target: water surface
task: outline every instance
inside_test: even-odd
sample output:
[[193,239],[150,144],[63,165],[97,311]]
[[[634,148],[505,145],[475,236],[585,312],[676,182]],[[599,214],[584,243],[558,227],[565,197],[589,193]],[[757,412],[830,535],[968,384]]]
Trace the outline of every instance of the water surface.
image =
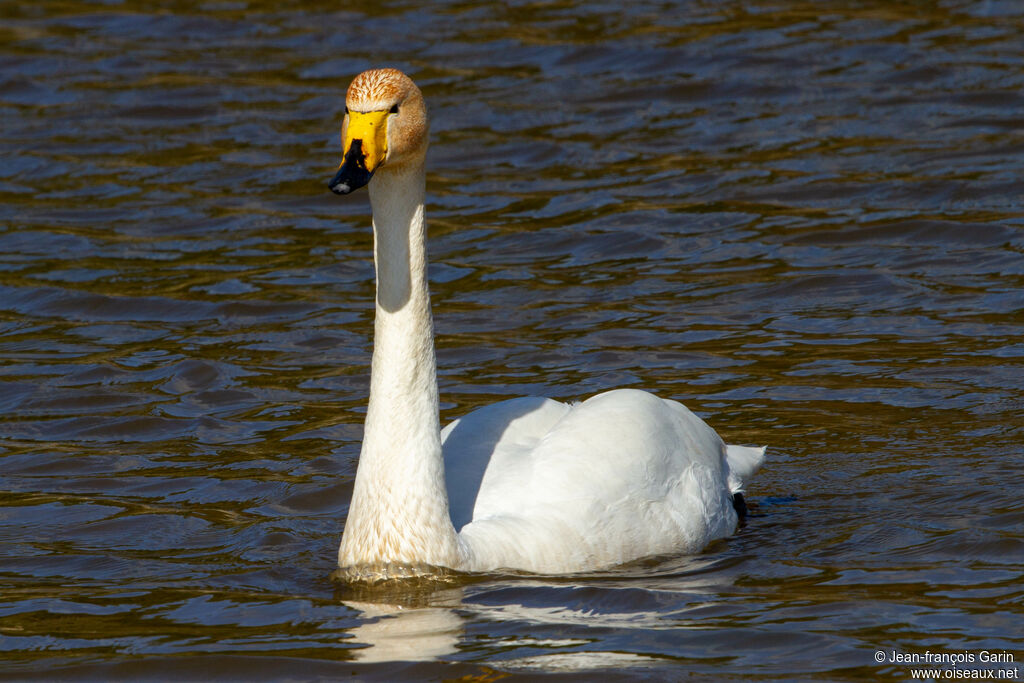
[[[1024,204],[1020,172],[1024,138],[1024,10],[1015,2],[834,3],[778,2],[600,3],[409,2],[380,3],[7,2],[0,15],[0,677],[18,679],[476,679],[869,680],[908,678],[909,666],[875,661],[875,652],[1006,652],[1024,661],[1024,513],[1016,483],[1024,463]],[[611,387],[641,387],[686,402],[731,442],[769,445],[771,459],[747,492],[753,514],[738,534],[695,557],[660,558],[601,575],[547,579],[499,576],[362,591],[329,581],[349,499],[361,434],[372,342],[372,247],[365,191],[341,200],[325,190],[336,164],[343,89],[356,72],[380,64],[401,67],[421,85],[433,116],[427,206],[443,420],[500,398],[534,393],[572,401]]]

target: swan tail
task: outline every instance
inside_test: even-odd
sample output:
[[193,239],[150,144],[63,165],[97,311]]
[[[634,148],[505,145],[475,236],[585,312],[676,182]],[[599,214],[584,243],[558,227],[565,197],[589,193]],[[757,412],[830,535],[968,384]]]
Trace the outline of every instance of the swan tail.
[[726,445],[726,459],[729,471],[728,480],[730,491],[735,494],[741,493],[744,485],[760,468],[764,462],[766,447],[751,447],[732,445]]

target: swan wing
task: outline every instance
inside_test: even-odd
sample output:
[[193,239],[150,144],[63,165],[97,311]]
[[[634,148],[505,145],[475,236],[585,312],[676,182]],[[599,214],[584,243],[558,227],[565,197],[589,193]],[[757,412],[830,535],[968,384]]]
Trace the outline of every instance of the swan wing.
[[[732,534],[738,520],[732,505],[732,478],[725,444],[709,426],[678,402],[665,400],[643,391],[622,389],[600,394],[572,407],[545,398],[502,402],[467,415],[460,427],[465,432],[451,466],[466,467],[468,459],[483,459],[475,465],[479,473],[471,513],[463,495],[449,487],[450,496],[459,501],[460,538],[468,546],[476,569],[510,567],[540,572],[563,572],[612,565],[641,557],[672,552],[696,552],[711,540]],[[460,428],[456,423],[445,443],[446,460]],[[737,460],[745,475],[753,466],[753,454]],[[471,427],[479,430],[477,442],[469,436]]]
[[518,493],[529,483],[529,473],[523,470],[531,463],[529,456],[539,442],[570,410],[569,406],[554,400],[540,397],[523,397],[503,401],[480,408],[448,424],[441,432],[450,517],[457,532],[472,520],[484,479],[488,480],[488,489],[500,488]]

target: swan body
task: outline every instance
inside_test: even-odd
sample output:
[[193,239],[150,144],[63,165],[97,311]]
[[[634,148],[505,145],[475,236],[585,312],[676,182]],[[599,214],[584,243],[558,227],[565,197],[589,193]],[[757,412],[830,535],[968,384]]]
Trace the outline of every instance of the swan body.
[[373,216],[377,292],[370,393],[363,440],[353,494],[339,552],[339,567],[347,578],[371,580],[431,572],[436,567],[478,572],[505,569],[554,574],[595,570],[654,555],[697,552],[710,541],[734,533],[738,520],[734,498],[763,462],[764,449],[726,445],[713,429],[681,404],[634,388],[608,391],[573,406],[536,396],[507,400],[477,410],[440,429],[432,321],[426,275],[425,229],[423,217],[427,116],[421,93],[409,78],[395,69],[376,69],[359,74],[348,88],[342,134],[344,160],[329,187],[341,195],[368,184]]

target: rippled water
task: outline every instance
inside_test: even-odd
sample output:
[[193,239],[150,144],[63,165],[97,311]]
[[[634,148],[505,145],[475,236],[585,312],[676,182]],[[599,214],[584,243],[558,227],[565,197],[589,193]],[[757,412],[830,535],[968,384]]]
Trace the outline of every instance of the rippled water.
[[[888,2],[476,3],[53,2],[0,6],[0,539],[0,676],[7,678],[230,679],[310,678],[527,680],[559,672],[571,679],[870,680],[909,677],[908,664],[875,661],[875,653],[1004,652],[1024,661],[1024,513],[1017,480],[1024,463],[1024,156],[1024,8],[1018,2]],[[363,592],[330,582],[355,468],[369,373],[373,275],[367,197],[335,198],[324,187],[336,166],[343,89],[354,73],[377,64],[402,67],[422,85],[434,118],[427,200],[444,419],[499,398],[535,393],[571,400],[614,386],[644,387],[686,402],[732,442],[770,445],[770,462],[748,489],[753,514],[738,534],[695,557],[643,562],[606,575],[545,579],[497,576]]]

